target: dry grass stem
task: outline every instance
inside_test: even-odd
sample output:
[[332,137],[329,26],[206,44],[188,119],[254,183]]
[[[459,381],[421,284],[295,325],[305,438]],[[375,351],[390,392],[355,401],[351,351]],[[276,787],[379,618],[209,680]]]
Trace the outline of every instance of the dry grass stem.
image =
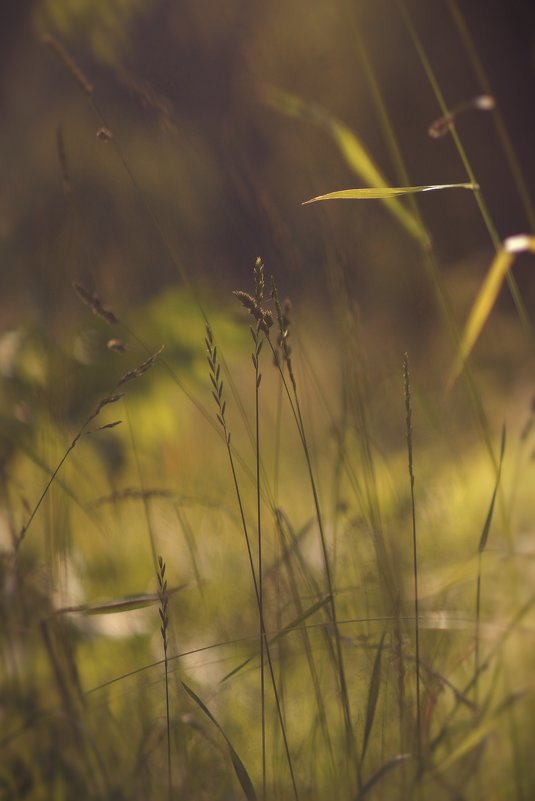
[[89,307],[94,314],[102,319],[110,325],[116,325],[119,321],[113,311],[103,305],[103,304],[98,293],[89,291],[77,282],[74,282],[72,287],[82,302]]
[[67,70],[86,95],[91,96],[94,91],[94,87],[76,63],[71,55],[67,51],[63,44],[55,37],[51,35],[45,35],[42,40],[45,45],[50,49],[59,61]]

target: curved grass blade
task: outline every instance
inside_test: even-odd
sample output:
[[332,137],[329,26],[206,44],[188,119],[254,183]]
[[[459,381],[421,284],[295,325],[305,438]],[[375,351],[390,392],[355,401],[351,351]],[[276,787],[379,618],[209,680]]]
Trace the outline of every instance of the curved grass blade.
[[[159,598],[158,593],[146,593],[138,595],[125,597],[107,602],[91,604],[84,604],[59,608],[54,611],[53,616],[72,613],[79,613],[87,615],[112,614],[130,611],[147,607],[154,604],[159,603]],[[187,587],[187,583],[167,589],[167,595],[170,596]]]
[[500,481],[506,441],[506,428],[504,424],[502,429],[501,444],[499,461],[497,471],[495,484],[489,508],[482,532],[478,548],[480,554],[484,551],[487,543],[492,521],[495,503]]
[[[331,595],[328,594],[310,607],[284,627],[268,640],[268,645],[270,646],[294,629],[320,609],[327,604],[331,602]],[[255,658],[256,654],[249,657],[232,670],[232,671],[224,676],[220,683],[224,683],[239,672]]]
[[535,237],[527,235],[517,235],[506,239],[494,258],[489,270],[470,312],[461,340],[459,350],[450,373],[448,384],[448,388],[452,387],[460,373],[479,336],[484,325],[492,310],[504,280],[507,276],[518,253],[528,251],[535,254]]
[[352,200],[375,199],[383,200],[400,196],[438,190],[463,188],[474,191],[478,189],[477,185],[470,183],[460,183],[456,184],[445,184],[402,187],[393,187],[361,188],[337,191],[315,197],[306,201],[301,205],[306,205],[320,201],[331,200]]
[[480,628],[481,606],[482,572],[482,555],[486,547],[492,522],[495,504],[500,482],[506,441],[506,429],[504,424],[502,431],[499,462],[497,467],[495,484],[490,504],[482,531],[478,548],[478,572],[476,586],[476,621],[475,644],[474,694],[475,700],[477,705],[479,698],[478,688],[480,668]]
[[360,801],[367,796],[370,791],[374,788],[376,784],[380,781],[395,767],[401,763],[413,757],[412,754],[408,753],[398,755],[383,765],[365,785],[364,784],[358,793],[354,798],[354,801]]
[[360,760],[361,766],[364,760],[370,736],[374,721],[380,686],[381,674],[381,660],[386,631],[384,630],[378,647],[374,662],[368,693],[365,726]]
[[231,760],[239,782],[242,788],[247,801],[257,801],[256,793],[249,775],[244,765],[221,726],[204,703],[194,691],[186,684],[180,680],[181,685],[189,696],[216,727],[224,739],[228,747]]
[[[291,94],[284,92],[273,86],[267,86],[264,93],[265,100],[271,107],[284,114],[316,125],[321,128],[331,137],[348,167],[366,184],[373,187],[387,187],[388,183],[356,134],[326,109],[318,104],[307,102]],[[410,235],[423,245],[428,248],[428,236],[422,225],[414,214],[390,197],[381,198],[390,212]]]

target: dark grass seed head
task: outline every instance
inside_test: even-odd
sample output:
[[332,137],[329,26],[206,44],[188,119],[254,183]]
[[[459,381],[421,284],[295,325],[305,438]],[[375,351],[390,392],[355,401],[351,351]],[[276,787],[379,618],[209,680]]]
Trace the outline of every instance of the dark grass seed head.
[[89,291],[78,282],[73,282],[73,289],[81,301],[90,308],[93,313],[98,316],[110,325],[118,324],[119,320],[118,319],[112,310],[104,306],[98,293]]

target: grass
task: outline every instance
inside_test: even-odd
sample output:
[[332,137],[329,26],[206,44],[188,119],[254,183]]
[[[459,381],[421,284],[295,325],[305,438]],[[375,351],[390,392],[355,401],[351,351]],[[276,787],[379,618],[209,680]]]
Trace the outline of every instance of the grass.
[[[37,337],[15,342],[11,367],[3,373],[7,393],[29,384],[32,407],[2,418],[0,597],[0,797],[116,799],[425,799],[532,798],[535,782],[531,765],[533,700],[531,645],[534,614],[531,486],[534,466],[529,451],[533,413],[526,402],[505,434],[502,413],[489,413],[473,341],[459,352],[462,327],[442,285],[415,186],[403,208],[351,130],[325,112],[284,93],[271,92],[269,101],[303,121],[321,125],[357,174],[378,174],[377,186],[343,194],[357,203],[371,193],[418,244],[421,264],[442,313],[438,336],[445,341],[426,363],[405,353],[404,343],[393,340],[386,349],[362,322],[346,263],[327,242],[325,297],[293,306],[278,295],[285,279],[256,259],[249,286],[217,298],[186,275],[95,97],[96,89],[61,44],[50,37],[46,43],[86,96],[165,247],[176,263],[183,285],[133,313],[115,314],[99,294],[75,282],[82,327],[97,332],[101,346],[93,374],[85,358],[60,358],[53,345]],[[470,101],[448,110],[410,16],[400,2],[400,12],[460,155],[485,224],[498,250],[493,223],[453,123]],[[402,187],[412,188],[362,40],[357,45]],[[531,348],[529,318],[511,274],[503,270],[528,337],[512,337],[513,347]],[[477,337],[496,321],[495,292],[479,315]],[[458,384],[444,392],[452,362],[461,353]],[[456,2],[449,7],[468,47],[473,47]],[[59,130],[60,164],[64,186],[71,182]],[[77,378],[86,382],[77,396]]]

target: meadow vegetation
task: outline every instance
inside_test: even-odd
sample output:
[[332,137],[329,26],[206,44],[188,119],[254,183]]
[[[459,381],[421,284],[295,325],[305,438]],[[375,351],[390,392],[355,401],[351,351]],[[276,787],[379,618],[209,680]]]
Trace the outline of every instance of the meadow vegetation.
[[[446,100],[408,3],[392,3],[437,108],[429,136],[449,139],[460,165],[455,179],[441,178],[439,155],[432,177],[413,181],[371,57],[356,25],[354,45],[392,166],[381,168],[355,130],[324,105],[264,82],[258,92],[259,113],[278,116],[278,146],[295,126],[304,141],[302,160],[319,144],[349,187],[309,183],[309,193],[294,199],[323,245],[310,274],[296,268],[310,244],[294,238],[262,193],[261,175],[251,180],[276,241],[269,258],[260,253],[223,281],[176,249],[170,196],[152,191],[150,171],[129,128],[123,147],[120,116],[107,107],[98,84],[55,30],[45,33],[47,2],[37,20],[40,47],[80,100],[72,125],[97,131],[102,176],[141,210],[142,226],[127,214],[116,225],[131,234],[130,247],[170,263],[175,276],[150,293],[150,263],[138,293],[129,286],[123,264],[116,278],[86,268],[54,273],[50,286],[63,298],[57,315],[45,290],[32,321],[17,320],[1,334],[0,607],[0,799],[295,799],[300,801],[530,799],[535,789],[533,750],[534,547],[533,542],[533,329],[523,283],[516,283],[515,266],[534,258],[533,211],[517,156],[458,3],[447,4],[463,54],[474,66],[478,93]],[[473,206],[490,244],[477,279],[445,275],[425,210],[449,195]],[[472,114],[483,130],[497,125],[496,154],[509,165],[503,194],[521,198],[524,219],[508,238],[497,231],[489,202],[463,144],[461,122]],[[61,127],[54,134],[50,158],[63,192],[65,229],[60,226],[44,265],[58,256],[90,261],[76,165]],[[369,277],[357,278],[351,254],[336,237],[356,225]],[[171,110],[144,84],[146,104],[173,125]],[[185,228],[192,211],[184,192],[177,201]],[[449,221],[440,220],[449,237],[457,235]]]

